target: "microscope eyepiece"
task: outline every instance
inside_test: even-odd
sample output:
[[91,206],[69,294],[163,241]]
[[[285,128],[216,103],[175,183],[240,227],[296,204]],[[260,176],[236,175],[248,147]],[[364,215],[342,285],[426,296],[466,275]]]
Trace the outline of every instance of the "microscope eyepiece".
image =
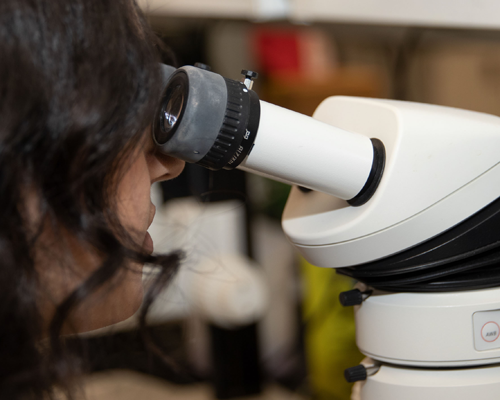
[[195,163],[213,170],[236,168],[250,152],[257,133],[260,117],[260,103],[256,93],[248,89],[244,83],[228,79],[204,69],[192,67],[182,67],[172,74],[165,88],[153,125],[153,137],[157,145],[161,146],[162,151],[189,162]]
[[307,116],[261,101],[251,87],[252,81],[258,73],[243,70],[244,82],[228,79],[208,70],[189,66],[185,66],[176,70],[167,77],[170,71],[164,68],[166,85],[153,124],[152,135],[161,152],[183,160],[214,170],[238,168],[287,183],[330,194],[349,201],[350,205],[359,206],[366,203],[374,194],[383,172],[385,156],[382,143],[359,133],[349,132]]

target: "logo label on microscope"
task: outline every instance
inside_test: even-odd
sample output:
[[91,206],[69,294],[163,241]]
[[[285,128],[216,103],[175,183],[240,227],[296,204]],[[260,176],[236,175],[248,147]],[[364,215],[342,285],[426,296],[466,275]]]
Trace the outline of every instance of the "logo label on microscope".
[[499,336],[499,326],[495,321],[490,321],[485,324],[484,325],[481,330],[481,335],[484,341],[488,342],[492,342],[496,340]]

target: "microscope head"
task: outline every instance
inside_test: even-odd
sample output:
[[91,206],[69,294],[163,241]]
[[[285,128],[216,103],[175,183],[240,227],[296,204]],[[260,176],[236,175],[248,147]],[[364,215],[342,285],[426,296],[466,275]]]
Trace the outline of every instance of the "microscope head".
[[[338,271],[387,290],[413,291],[471,289],[500,284],[493,279],[497,273],[486,274],[477,284],[472,282],[480,277],[462,276],[464,282],[448,282],[443,270],[470,263],[481,254],[492,251],[490,246],[500,239],[496,216],[499,206],[495,201],[500,195],[500,121],[496,116],[445,107],[398,101],[343,97],[333,97],[324,101],[315,112],[314,118],[348,131],[380,139],[386,147],[386,164],[384,174],[376,192],[369,202],[360,207],[351,207],[344,201],[313,192],[305,193],[293,188],[283,215],[283,230],[308,261],[315,265],[342,269]],[[431,270],[442,274],[442,285],[437,284]],[[389,286],[387,276],[394,277]],[[427,271],[427,275],[416,271]],[[434,282],[425,285],[421,282]]]
[[[399,288],[413,289],[406,286],[392,286],[378,276],[413,274],[416,265],[424,265],[424,271],[437,263],[447,268],[456,257],[470,261],[469,253],[480,254],[499,239],[488,227],[496,211],[495,200],[500,197],[500,117],[445,107],[406,102],[348,97],[334,97],[326,99],[311,118],[259,100],[251,85],[252,74],[247,71],[243,82],[232,81],[206,70],[193,67],[182,67],[169,76],[153,125],[153,134],[160,151],[215,170],[238,168],[294,185],[284,211],[282,224],[285,234],[306,259],[314,265],[331,268],[386,289]],[[417,285],[414,290],[434,290],[427,286]],[[456,287],[447,283],[436,288]],[[469,287],[483,287],[478,283]]]

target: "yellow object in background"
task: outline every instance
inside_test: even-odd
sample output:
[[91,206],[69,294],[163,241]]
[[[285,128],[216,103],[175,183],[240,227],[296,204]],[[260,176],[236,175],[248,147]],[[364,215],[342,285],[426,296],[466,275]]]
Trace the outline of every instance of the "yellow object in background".
[[343,307],[338,300],[339,293],[352,289],[355,283],[351,278],[336,274],[334,269],[316,267],[302,260],[301,269],[305,290],[303,308],[303,314],[305,325],[305,346],[309,375],[309,380],[313,393],[313,398],[321,400],[349,400],[352,386],[345,381],[343,372],[347,368],[357,365],[364,357],[357,348],[355,342],[355,329],[353,307]]

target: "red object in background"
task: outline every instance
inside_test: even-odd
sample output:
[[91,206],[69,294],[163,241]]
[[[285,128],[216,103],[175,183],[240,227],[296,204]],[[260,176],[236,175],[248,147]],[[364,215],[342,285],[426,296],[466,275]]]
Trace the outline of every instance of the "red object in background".
[[291,29],[267,28],[257,28],[253,34],[254,47],[259,66],[260,71],[270,76],[278,74],[293,75],[299,75],[301,72],[301,58],[299,46],[299,35],[298,31]]

